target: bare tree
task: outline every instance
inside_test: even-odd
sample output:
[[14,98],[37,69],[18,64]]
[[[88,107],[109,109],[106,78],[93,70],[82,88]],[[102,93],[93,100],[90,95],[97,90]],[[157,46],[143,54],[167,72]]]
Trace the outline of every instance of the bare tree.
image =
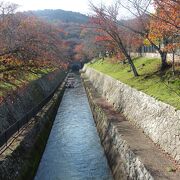
[[94,24],[94,28],[101,30],[111,37],[114,42],[127,59],[130,66],[133,72],[134,76],[138,76],[138,73],[130,55],[128,52],[128,51],[122,38],[121,33],[123,30],[123,28],[119,28],[118,22],[119,8],[118,4],[115,4],[107,7],[104,5],[100,5],[102,6],[98,7],[91,3],[90,5],[91,9],[94,13],[94,14],[91,19],[93,19],[90,21]]

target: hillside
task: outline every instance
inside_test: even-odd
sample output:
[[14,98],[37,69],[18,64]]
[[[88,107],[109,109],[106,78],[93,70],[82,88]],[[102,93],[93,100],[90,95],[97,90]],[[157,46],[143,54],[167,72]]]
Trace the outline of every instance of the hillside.
[[87,23],[89,19],[89,17],[80,13],[69,11],[65,11],[60,9],[56,10],[53,10],[48,9],[44,10],[41,10],[25,12],[28,13],[33,14],[39,18],[40,18],[46,21],[54,24],[62,29],[66,34],[64,37],[64,41],[66,41],[69,46],[69,49],[67,53],[68,54],[68,58],[69,60],[73,60],[75,55],[74,50],[76,46],[76,45],[80,44],[81,40],[80,33],[81,35],[82,25],[83,25]]
[[32,13],[39,17],[51,22],[55,22],[55,23],[59,21],[61,21],[67,23],[78,23],[83,24],[88,22],[88,16],[84,15],[80,13],[69,11],[65,11],[60,9],[56,10],[52,10],[49,9],[45,10],[32,11]]

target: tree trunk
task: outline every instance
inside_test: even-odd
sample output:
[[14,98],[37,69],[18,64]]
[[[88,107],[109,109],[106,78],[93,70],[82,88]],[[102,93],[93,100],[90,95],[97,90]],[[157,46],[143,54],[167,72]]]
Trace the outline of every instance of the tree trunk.
[[175,74],[175,52],[173,51],[172,66],[172,70],[174,76]]
[[123,53],[127,59],[130,66],[132,70],[135,77],[139,76],[139,75],[135,66],[130,55],[128,53],[121,40],[118,35],[118,41],[116,41],[120,49]]
[[167,52],[162,52],[161,50],[160,54],[161,58],[161,71],[165,70],[168,66],[167,59]]
[[[154,48],[158,51],[161,57],[161,71],[165,70],[168,66],[167,59],[167,52],[162,51],[161,49],[161,45],[160,43],[158,47],[155,43],[154,44],[152,40],[148,38],[148,35],[147,37],[148,40]],[[164,38],[163,43],[165,47],[167,44],[167,42]]]
[[132,70],[135,77],[139,76],[139,75],[133,62],[130,56],[127,57],[128,61],[128,62]]
[[122,45],[123,48],[122,49],[125,56],[126,57],[131,68],[135,77],[139,76],[139,75],[135,66],[130,55],[129,55],[126,50]]
[[122,41],[122,40],[119,35],[118,32],[112,30],[111,32],[110,32],[106,30],[104,31],[108,34],[109,34],[116,43],[119,48],[120,52],[122,52],[124,54],[127,59],[130,66],[133,72],[134,76],[135,77],[139,76],[139,75],[133,62],[130,55],[129,55],[127,50]]

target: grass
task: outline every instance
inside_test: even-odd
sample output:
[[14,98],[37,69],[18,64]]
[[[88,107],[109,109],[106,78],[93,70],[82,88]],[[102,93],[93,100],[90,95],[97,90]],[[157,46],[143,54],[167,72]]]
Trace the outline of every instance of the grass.
[[160,60],[156,58],[150,58],[140,57],[142,58],[138,58],[134,59],[134,62],[140,76],[138,77],[133,77],[133,74],[128,64],[116,63],[112,63],[112,59],[107,58],[103,60],[94,60],[88,64],[88,66],[108,75],[122,82],[127,84],[136,89],[146,93],[147,94],[157,99],[173,106],[177,109],[180,109],[180,74],[173,76],[172,73],[171,69],[169,69],[163,72],[163,73],[159,71],[160,65]]
[[13,70],[9,72],[8,73],[8,77],[5,78],[3,75],[3,73],[0,74],[0,97],[2,98],[6,96],[10,93],[18,88],[19,88],[29,83],[30,82],[39,78],[46,74],[47,74],[52,71],[56,69],[52,68],[43,68],[39,69],[33,68],[31,70],[27,71],[22,71],[24,70],[19,71]]

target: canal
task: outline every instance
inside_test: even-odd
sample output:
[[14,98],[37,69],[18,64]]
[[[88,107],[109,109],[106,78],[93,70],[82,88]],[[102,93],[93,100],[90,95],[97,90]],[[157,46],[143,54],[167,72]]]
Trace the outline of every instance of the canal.
[[85,90],[78,75],[75,75],[75,88],[66,89],[56,116],[46,147],[40,163],[38,169],[35,180],[97,180],[112,180],[111,172],[108,165],[107,160],[102,147],[100,141],[95,125]]

